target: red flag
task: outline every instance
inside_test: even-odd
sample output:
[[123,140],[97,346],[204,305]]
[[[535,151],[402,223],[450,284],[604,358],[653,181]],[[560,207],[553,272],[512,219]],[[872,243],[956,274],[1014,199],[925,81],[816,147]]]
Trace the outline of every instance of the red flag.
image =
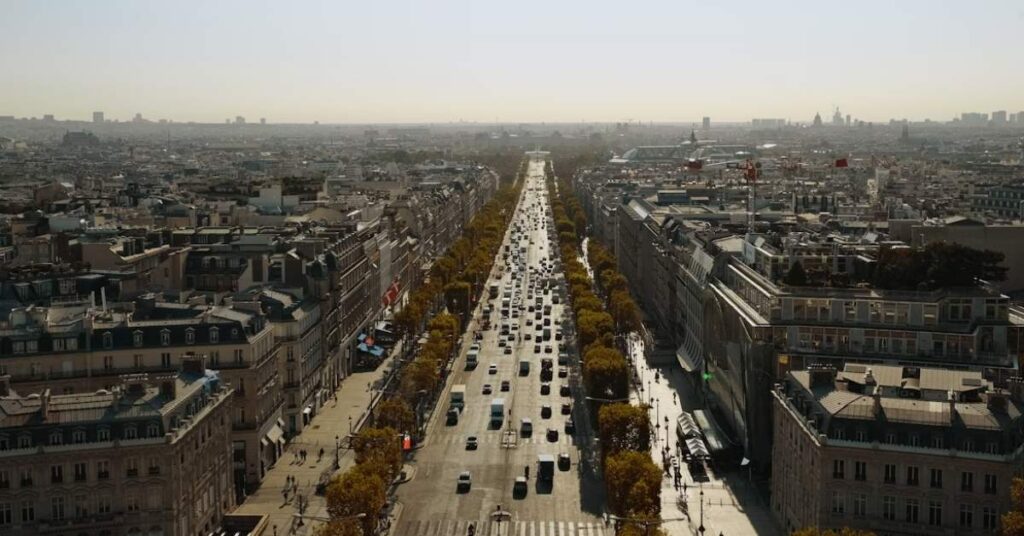
[[836,159],[834,167],[839,168],[847,168],[848,166],[848,161],[846,158]]

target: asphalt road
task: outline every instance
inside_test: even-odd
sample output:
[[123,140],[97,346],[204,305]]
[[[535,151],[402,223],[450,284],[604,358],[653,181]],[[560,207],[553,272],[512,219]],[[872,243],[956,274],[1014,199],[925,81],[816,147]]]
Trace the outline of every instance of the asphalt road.
[[[582,397],[575,347],[571,332],[558,342],[554,335],[563,317],[563,303],[553,304],[554,290],[529,297],[529,283],[542,277],[530,270],[540,269],[542,260],[558,251],[547,235],[551,222],[543,175],[544,161],[530,161],[528,178],[505,240],[511,251],[527,248],[521,264],[524,277],[518,282],[513,279],[501,251],[462,347],[467,350],[474,341],[481,345],[478,367],[466,371],[464,349],[447,383],[438,408],[428,425],[426,443],[414,454],[415,477],[397,490],[402,512],[394,533],[406,536],[465,535],[473,524],[476,535],[569,536],[611,535],[614,531],[603,522],[604,489],[597,471],[596,449]],[[511,354],[499,345],[502,295],[508,289],[520,297],[523,307],[518,316],[507,320],[519,330],[512,329]],[[538,342],[536,313],[527,309],[539,295],[551,306],[551,340]],[[538,477],[538,454],[569,454],[569,467],[556,465],[551,485],[541,483]],[[447,424],[445,415],[452,385],[466,385],[465,407],[456,425]],[[549,394],[541,394],[541,358],[549,358],[554,362]],[[506,400],[500,428],[491,423],[491,403],[496,397]],[[563,342],[571,356],[566,377],[559,377],[558,343]],[[514,481],[530,467],[526,495],[513,494]],[[472,482],[469,491],[457,492],[457,479],[462,471],[470,471]],[[523,417],[532,420],[534,432],[529,437],[519,433]],[[481,331],[483,340],[473,341],[473,333],[487,317],[492,329]],[[571,416],[576,424],[576,434],[565,434],[565,421]],[[499,296],[492,301],[487,290],[494,283],[499,285]],[[467,449],[466,438],[475,435],[479,444],[476,449]],[[518,222],[523,234],[513,243],[509,241]],[[529,361],[529,373],[520,375],[519,360]],[[482,310],[489,301],[494,304],[494,312],[486,316]],[[541,417],[544,404],[551,406],[551,417]],[[560,394],[562,384],[570,385],[570,396]],[[562,404],[571,404],[571,415],[563,414]],[[509,381],[509,391],[501,392],[502,381]],[[492,386],[492,394],[483,394],[485,383]],[[535,344],[540,344],[541,353],[535,353]],[[547,436],[549,427],[558,436]]]

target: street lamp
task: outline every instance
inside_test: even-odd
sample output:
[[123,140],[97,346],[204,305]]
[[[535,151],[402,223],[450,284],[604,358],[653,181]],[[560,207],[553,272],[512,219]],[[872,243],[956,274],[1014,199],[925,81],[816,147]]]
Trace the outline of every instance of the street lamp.
[[700,524],[698,530],[701,536],[705,533],[705,529],[703,521],[704,513],[704,509],[703,505],[704,503],[703,499],[704,495],[703,490],[701,485],[699,496],[700,504]]
[[333,468],[336,470],[340,468],[340,439],[337,434],[335,437],[336,446],[334,456],[334,461]]
[[348,417],[349,433],[350,437],[351,436],[353,432],[352,422],[352,418],[350,414]]

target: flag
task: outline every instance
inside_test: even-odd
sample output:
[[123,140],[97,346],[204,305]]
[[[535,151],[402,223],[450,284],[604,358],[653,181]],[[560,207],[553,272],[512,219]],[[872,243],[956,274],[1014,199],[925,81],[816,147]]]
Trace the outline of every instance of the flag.
[[837,159],[835,162],[834,167],[839,168],[847,168],[848,166],[848,160],[845,158],[840,158],[842,159]]

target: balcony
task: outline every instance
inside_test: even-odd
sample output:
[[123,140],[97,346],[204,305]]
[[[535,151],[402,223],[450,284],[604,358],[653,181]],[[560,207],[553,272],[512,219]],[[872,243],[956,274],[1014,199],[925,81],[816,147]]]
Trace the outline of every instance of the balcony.
[[126,477],[132,478],[137,477],[138,477],[140,471],[136,468],[130,468],[126,470]]

